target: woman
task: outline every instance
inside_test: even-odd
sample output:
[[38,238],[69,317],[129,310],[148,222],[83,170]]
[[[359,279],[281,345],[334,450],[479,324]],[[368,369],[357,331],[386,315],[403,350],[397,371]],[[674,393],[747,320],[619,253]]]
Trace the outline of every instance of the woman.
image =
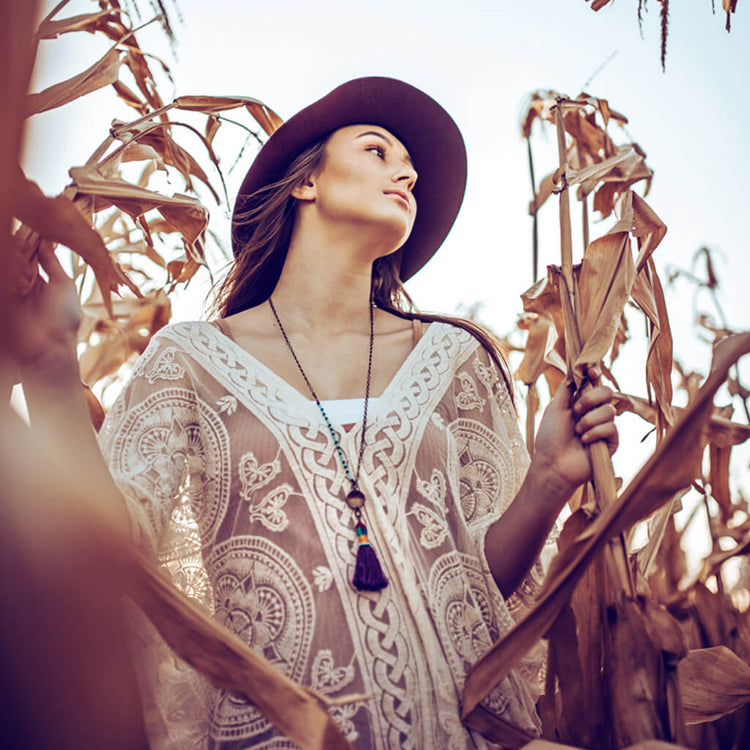
[[[447,113],[424,93],[398,80],[368,77],[344,84],[285,123],[264,145],[245,179],[235,208],[233,242],[236,261],[219,295],[220,320],[172,325],[156,334],[102,428],[101,445],[112,475],[125,499],[141,544],[154,551],[179,586],[206,604],[219,619],[294,679],[326,695],[365,694],[373,697],[331,710],[356,747],[489,747],[484,738],[460,726],[459,708],[464,672],[513,622],[507,599],[533,589],[530,571],[563,504],[590,472],[584,445],[604,439],[613,451],[617,441],[609,390],[596,383],[571,404],[568,392],[557,395],[544,415],[531,463],[524,450],[502,357],[488,336],[466,322],[415,315],[401,285],[435,253],[453,223],[463,196],[467,163],[460,133]],[[254,707],[207,686],[168,654],[147,653],[143,692],[155,747],[289,747]],[[532,733],[536,728],[533,699],[522,677],[514,672],[486,701],[487,708]],[[42,391],[55,388],[37,359],[32,375]],[[41,257],[54,282],[62,277],[52,256]],[[74,357],[67,355],[65,383],[75,382]]]

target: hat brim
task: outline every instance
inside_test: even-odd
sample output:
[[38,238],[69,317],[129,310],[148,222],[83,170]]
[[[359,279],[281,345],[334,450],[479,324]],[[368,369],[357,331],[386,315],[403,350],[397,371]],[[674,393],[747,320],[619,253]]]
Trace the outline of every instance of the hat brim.
[[[290,162],[306,148],[344,126],[358,124],[380,125],[397,137],[408,150],[419,176],[413,192],[419,209],[411,235],[400,249],[402,281],[410,278],[428,261],[441,245],[451,228],[459,211],[465,190],[467,169],[465,146],[460,131],[450,116],[435,100],[410,84],[392,78],[368,77],[353,80],[341,85],[324,97],[303,109],[281,125],[261,148],[243,181],[235,206],[235,217],[241,208],[242,199],[282,177]],[[245,244],[241,226],[233,220],[232,244],[235,257]]]

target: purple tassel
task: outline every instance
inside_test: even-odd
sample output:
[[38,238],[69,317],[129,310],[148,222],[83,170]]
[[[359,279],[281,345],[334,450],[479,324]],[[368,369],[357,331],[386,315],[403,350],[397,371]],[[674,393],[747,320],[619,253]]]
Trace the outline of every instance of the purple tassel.
[[356,559],[353,584],[358,590],[377,591],[387,586],[388,582],[385,577],[376,554],[368,541],[367,528],[360,520],[355,527],[359,544]]

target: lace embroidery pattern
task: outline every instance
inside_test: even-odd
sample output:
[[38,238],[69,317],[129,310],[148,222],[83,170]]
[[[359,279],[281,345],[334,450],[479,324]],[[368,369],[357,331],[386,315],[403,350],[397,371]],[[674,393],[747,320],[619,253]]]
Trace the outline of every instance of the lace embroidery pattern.
[[[154,504],[157,515],[171,514],[175,523],[172,535],[163,546],[171,545],[173,549],[164,559],[175,559],[195,549],[196,535],[205,546],[212,542],[229,503],[229,438],[223,424],[215,412],[192,391],[178,387],[154,392],[130,410],[119,422],[118,429],[111,446],[110,467],[115,476],[132,477],[144,488],[144,493]],[[174,545],[179,534],[186,536],[185,545]]]
[[457,393],[456,400],[459,407],[465,410],[480,409],[485,405],[486,401],[478,395],[478,393],[475,382],[469,374],[465,372],[460,372],[457,376],[461,387],[461,391]]
[[[477,341],[461,329],[433,323],[375,408],[361,467],[366,476],[371,535],[385,547],[387,574],[398,577],[400,584],[372,594],[353,593],[350,586],[356,544],[342,500],[348,485],[330,437],[313,405],[205,322],[169,326],[157,335],[149,366],[140,368],[139,380],[149,382],[147,373],[182,371],[190,383],[208,382],[210,408],[192,390],[173,388],[158,391],[120,415],[112,411],[113,442],[147,432],[149,416],[170,438],[141,461],[149,495],[191,543],[213,537],[204,561],[186,555],[187,547],[171,529],[164,535],[175,557],[174,577],[198,599],[212,597],[216,617],[300,682],[332,691],[347,689],[375,696],[365,703],[336,707],[331,713],[349,738],[375,748],[487,746],[479,735],[469,735],[458,721],[457,698],[467,664],[480,656],[510,617],[496,590],[487,588],[487,572],[482,550],[484,528],[512,497],[521,461],[516,454],[514,415],[494,369],[479,358]],[[216,694],[210,734],[215,742],[242,742],[253,737],[253,747],[288,747],[284,740],[266,739],[269,728],[254,708],[220,691]],[[341,609],[337,641],[315,632],[316,597],[334,597]],[[309,538],[315,554],[303,563],[289,540],[292,508],[309,513]],[[198,488],[204,504],[212,505],[211,491],[232,480],[234,497],[225,525],[226,503],[212,514],[190,502],[190,487]],[[528,724],[533,704],[503,699],[502,692],[490,707],[519,724]],[[232,437],[236,457],[230,468],[228,440],[219,447],[224,423],[239,426]],[[345,453],[356,456],[358,433],[340,434]],[[262,430],[264,443],[243,443],[240,429]],[[425,652],[426,627],[430,644],[442,644],[437,651]],[[267,451],[269,438],[278,444],[277,456]],[[133,465],[121,467],[121,476],[133,477]],[[168,393],[170,398],[145,405],[154,396]]]
[[147,381],[152,385],[157,379],[170,380],[179,380],[184,377],[185,373],[184,368],[175,359],[176,350],[173,348],[165,348],[151,368],[145,375]]
[[[240,536],[217,546],[207,561],[215,594],[217,619],[265,657],[276,667],[295,681],[301,682],[306,672],[316,618],[311,587],[294,559],[280,547],[261,537]],[[267,731],[271,726],[256,707],[223,691],[214,709],[211,736],[217,740],[249,738]]]
[[507,452],[498,443],[497,435],[479,422],[467,419],[460,419],[448,425],[457,445],[460,464],[460,503],[466,522],[471,525],[478,521],[484,521],[488,515],[497,517],[504,508],[500,502],[508,496],[507,488],[514,485],[515,473],[513,463]]

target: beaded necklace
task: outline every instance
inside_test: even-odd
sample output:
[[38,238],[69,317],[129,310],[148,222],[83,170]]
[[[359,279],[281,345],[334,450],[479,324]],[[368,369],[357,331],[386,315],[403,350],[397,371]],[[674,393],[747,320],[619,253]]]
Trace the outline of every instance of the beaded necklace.
[[347,461],[335,430],[301,364],[284,329],[272,300],[269,296],[268,302],[279,329],[297,367],[323,418],[334,443],[335,448],[351,486],[350,490],[344,500],[355,515],[355,527],[358,543],[354,574],[352,582],[357,589],[374,591],[384,588],[388,584],[378,559],[368,539],[367,528],[362,518],[362,513],[365,502],[365,496],[358,486],[360,472],[365,444],[374,342],[374,303],[370,299],[369,310],[369,322],[370,326],[368,363],[360,445],[356,468],[353,474]]

